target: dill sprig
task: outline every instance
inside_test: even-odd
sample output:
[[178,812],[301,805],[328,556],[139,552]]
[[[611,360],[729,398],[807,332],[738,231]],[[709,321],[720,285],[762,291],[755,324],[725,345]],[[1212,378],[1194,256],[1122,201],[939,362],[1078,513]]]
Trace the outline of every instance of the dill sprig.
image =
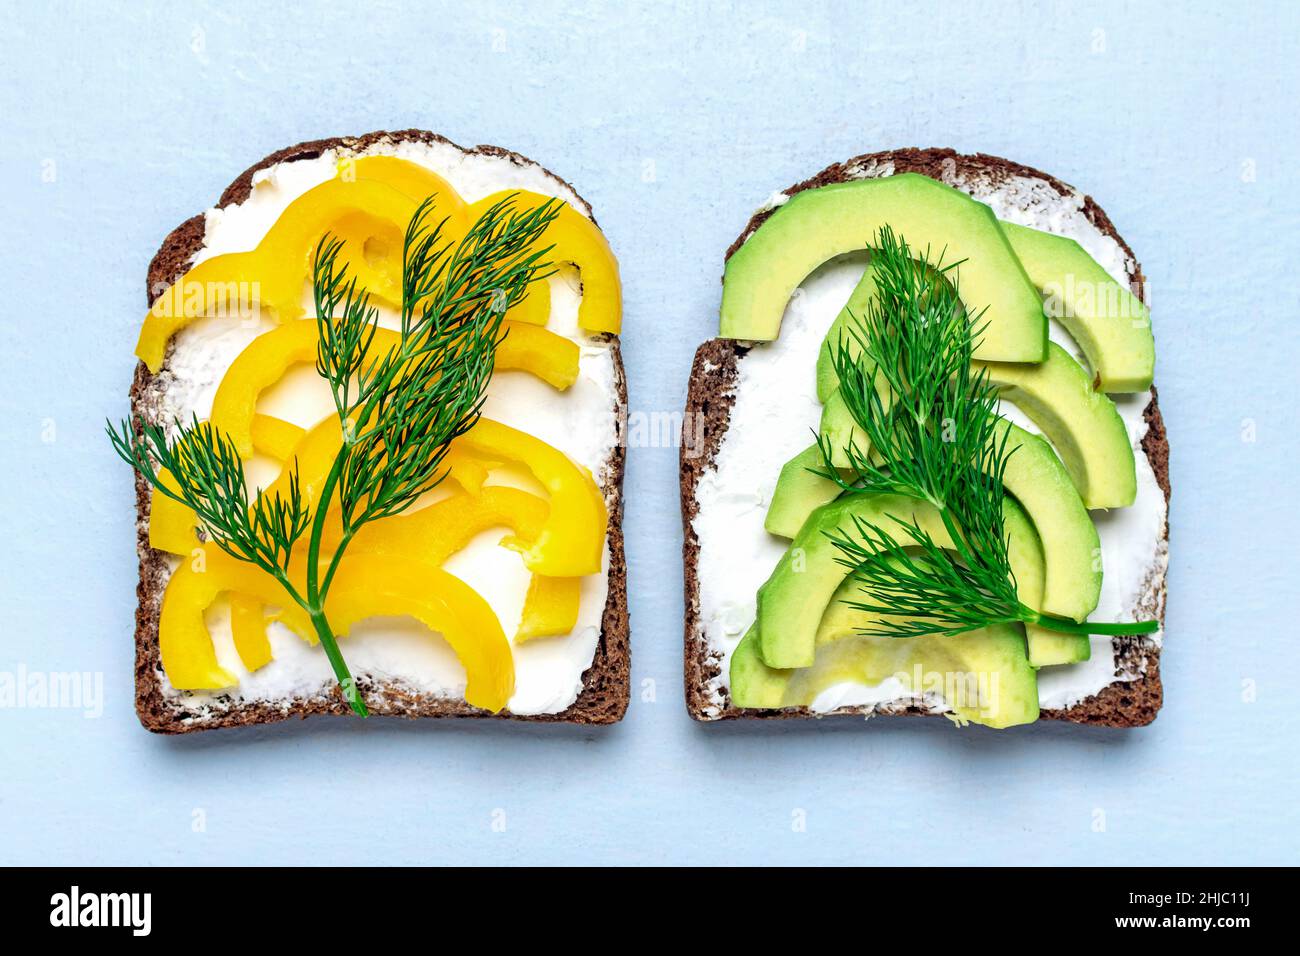
[[972,371],[975,334],[954,282],[947,280],[960,263],[930,265],[927,253],[917,260],[906,242],[887,226],[881,228],[871,262],[878,289],[865,314],[851,314],[838,342],[829,345],[843,400],[869,444],[863,448],[852,438],[844,451],[855,480],[846,482],[830,464],[833,451],[826,436],[819,437],[828,478],[856,491],[905,493],[944,507],[969,469],[970,462],[985,456],[994,436],[997,395],[986,370]]
[[[206,423],[174,421],[174,438],[162,426],[139,418],[106,427],[114,449],[157,490],[194,510],[207,537],[233,557],[256,565],[279,581],[289,598],[308,614],[350,707],[362,717],[368,713],[324,612],[325,601],[344,552],[361,526],[400,513],[443,480],[449,445],[478,421],[491,377],[505,312],[527,294],[527,284],[550,274],[546,248],[534,248],[559,212],[558,200],[518,214],[511,196],[488,209],[458,242],[445,238],[446,219],[430,227],[432,196],[415,211],[404,236],[401,338],[381,354],[373,354],[378,315],[367,294],[337,261],[344,243],[328,235],[319,242],[313,260],[313,288],[319,331],[317,371],[330,385],[344,440],[315,501],[308,505],[300,490],[297,461],[292,466],[286,495],[257,493],[250,503],[243,462],[228,437]],[[327,514],[336,500],[343,529],[329,560],[321,551]],[[288,572],[294,548],[307,534],[306,583],[300,589]]]
[[972,360],[984,313],[971,317],[960,300],[955,264],[931,263],[928,250],[918,256],[887,225],[879,231],[869,267],[875,271],[878,293],[864,315],[852,315],[838,342],[828,344],[845,404],[865,437],[867,448],[852,440],[844,451],[851,469],[847,479],[832,464],[833,448],[826,437],[818,438],[825,464],[819,473],[851,493],[893,493],[934,505],[952,544],[942,547],[915,518],[888,517],[901,529],[895,532],[857,517],[852,529],[829,534],[868,600],[845,602],[876,617],[862,634],[905,638],[933,634],[955,634],[1003,623],[1021,622],[1072,633],[1093,634],[1151,633],[1159,622],[1081,623],[1040,612],[1019,601],[1003,519],[1004,473],[1011,454],[1005,430],[998,430],[998,397],[985,369],[973,370]]
[[[288,566],[294,545],[306,530],[310,513],[302,497],[296,468],[290,477],[287,499],[278,493],[270,499],[260,495],[254,503],[249,501],[243,462],[229,437],[195,418],[188,427],[175,419],[176,438],[169,440],[165,427],[138,419],[134,433],[124,421],[120,432],[109,423],[108,432],[115,450],[160,493],[194,509],[208,538],[233,557],[254,564],[287,582],[280,572]],[[171,474],[171,485],[163,481],[158,469],[164,469]]]

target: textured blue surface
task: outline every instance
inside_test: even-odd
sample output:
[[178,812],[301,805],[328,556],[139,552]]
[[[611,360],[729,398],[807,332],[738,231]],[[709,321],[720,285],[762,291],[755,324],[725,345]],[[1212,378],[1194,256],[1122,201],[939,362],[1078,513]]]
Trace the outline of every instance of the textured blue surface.
[[[1279,4],[951,4],[903,15],[896,4],[830,6],[627,4],[475,4],[464,9],[377,2],[292,15],[276,4],[32,6],[0,17],[7,79],[0,88],[0,277],[6,291],[0,429],[4,460],[0,670],[103,672],[104,716],[32,708],[0,710],[0,862],[597,862],[1122,863],[1295,861],[1300,844],[1296,799],[1300,643],[1296,642],[1297,320],[1297,7]],[[163,236],[263,154],[305,138],[411,126],[512,147],[561,172],[591,201],[622,263],[632,408],[647,412],[680,410],[693,347],[715,331],[722,254],[762,198],[840,158],[890,146],[941,145],[1005,155],[1049,171],[1098,197],[1143,262],[1153,294],[1161,403],[1175,448],[1165,711],[1151,728],[1131,733],[1049,726],[1001,735],[935,721],[700,727],[688,720],[681,699],[681,574],[675,450],[636,448],[629,459],[627,512],[636,698],[623,725],[602,731],[478,724],[323,721],[170,741],[144,733],[132,713],[131,639],[135,579],[130,480],[102,438],[103,417],[123,415],[147,263]]]

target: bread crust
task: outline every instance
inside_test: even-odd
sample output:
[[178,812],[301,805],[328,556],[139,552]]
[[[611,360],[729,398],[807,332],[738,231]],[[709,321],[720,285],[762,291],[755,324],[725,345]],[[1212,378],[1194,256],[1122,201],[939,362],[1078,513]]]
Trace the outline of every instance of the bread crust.
[[[627,388],[618,337],[606,335],[614,365],[617,405],[615,417],[616,441],[606,470],[598,476],[609,510],[609,566],[607,599],[602,617],[602,630],[591,666],[583,674],[583,690],[570,708],[555,714],[529,715],[493,714],[457,700],[366,680],[357,681],[372,715],[417,718],[450,717],[503,719],[534,722],[604,725],[621,721],[630,700],[630,638],[622,516],[622,485],[625,468]],[[159,608],[168,577],[166,555],[149,547],[148,533],[151,492],[148,483],[136,473],[137,550],[139,565],[135,635],[135,706],[141,724],[150,731],[167,734],[262,724],[295,717],[350,714],[350,709],[337,686],[324,696],[279,701],[239,702],[197,718],[179,709],[163,694],[158,635]],[[460,147],[443,137],[427,131],[410,129],[309,141],[274,152],[247,169],[225,189],[217,206],[242,203],[250,195],[254,173],[280,163],[314,158],[333,148],[361,151],[379,142],[441,143],[467,154],[491,156],[538,168],[574,192],[571,185],[522,155],[496,146]],[[185,221],[168,235],[150,263],[147,276],[148,305],[186,271],[204,242],[204,217],[201,213]],[[147,411],[149,394],[157,378],[142,362],[137,364],[130,392],[132,419]],[[578,196],[584,212],[590,214],[590,205]]]
[[[694,443],[681,442],[680,485],[683,531],[685,652],[684,674],[687,708],[693,718],[703,721],[738,719],[787,719],[832,716],[935,716],[916,704],[845,708],[828,715],[801,708],[763,710],[733,707],[728,695],[720,709],[709,699],[709,684],[720,675],[721,661],[709,651],[700,613],[699,542],[692,525],[697,512],[696,489],[702,476],[713,467],[729,424],[740,360],[750,349],[738,341],[715,338],[702,344],[694,357],[683,424],[696,430]],[[960,154],[951,149],[912,149],[868,153],[833,165],[785,191],[789,195],[811,188],[861,178],[857,173],[866,166],[892,164],[894,173],[915,172],[940,181],[986,175],[996,182],[1017,176],[1045,183],[1063,197],[1082,197],[1082,213],[1100,232],[1116,241],[1134,267],[1129,283],[1134,293],[1145,301],[1145,280],[1133,252],[1096,201],[1046,173],[1002,158],[983,154]],[[1133,681],[1115,681],[1098,693],[1066,709],[1043,709],[1041,719],[1114,727],[1137,727],[1153,722],[1163,702],[1163,689],[1159,668],[1160,649],[1137,637],[1116,638],[1116,661],[1141,674]],[[1141,445],[1168,505],[1170,496],[1168,440],[1154,388],[1144,415],[1148,428]],[[765,209],[755,213],[725,255],[728,259],[774,210]],[[1164,622],[1165,588],[1161,580],[1151,612]]]

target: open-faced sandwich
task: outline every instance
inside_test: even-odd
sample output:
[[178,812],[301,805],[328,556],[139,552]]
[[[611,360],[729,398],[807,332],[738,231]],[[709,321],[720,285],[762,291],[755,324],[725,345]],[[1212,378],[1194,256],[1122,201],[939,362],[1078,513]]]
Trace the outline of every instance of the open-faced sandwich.
[[628,701],[628,625],[620,518],[626,390],[619,351],[621,290],[617,263],[586,202],[564,181],[523,156],[495,147],[465,149],[426,131],[405,131],[305,143],[274,153],[237,177],[215,206],[172,231],[148,268],[149,308],[139,335],[129,421],[109,429],[115,448],[136,470],[139,571],[136,653],[136,711],[149,730],[174,733],[312,715],[493,716],[594,723],[620,720]]
[[1168,447],[1153,388],[1154,345],[1140,266],[1098,205],[1068,185],[1035,170],[994,157],[908,149],[857,157],[778,194],[756,214],[727,254],[719,335],[696,352],[685,421],[703,441],[683,443],[681,484],[686,578],[686,690],[690,712],[699,719],[934,713],[1000,728],[1046,718],[1115,726],[1146,725],[1161,706],[1159,656],[1167,561]]

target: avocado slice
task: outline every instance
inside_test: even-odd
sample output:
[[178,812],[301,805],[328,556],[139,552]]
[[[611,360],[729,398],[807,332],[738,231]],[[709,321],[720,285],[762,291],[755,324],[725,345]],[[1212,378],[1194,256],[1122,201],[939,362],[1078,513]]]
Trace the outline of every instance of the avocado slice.
[[[841,318],[837,317],[829,332],[823,345],[819,351],[816,366],[816,385],[818,401],[824,405],[828,403],[834,395],[839,394],[839,379],[835,368],[831,350],[831,343],[836,342],[841,326]],[[856,344],[851,339],[845,338],[845,348],[852,354],[858,351]]]
[[1045,564],[1043,594],[1040,604],[1030,605],[1041,611],[1081,622],[1097,607],[1102,579],[1099,535],[1064,466],[1048,443],[1005,420],[999,420],[997,440],[1006,435],[1006,447],[1010,453],[1003,476],[1004,489],[1020,504],[1033,524],[1042,545]]
[[[1097,607],[1102,581],[1100,538],[1063,464],[1047,442],[1002,419],[999,426],[1009,433],[1007,448],[1012,450],[1003,475],[1004,487],[1025,510],[1038,535],[1044,558],[1041,600],[1036,604],[1021,593],[1022,601],[1033,608],[1082,622]],[[1026,625],[1030,664],[1037,667],[1080,662],[1090,658],[1091,644],[1088,635],[1068,634],[1035,625]]]
[[893,677],[914,692],[930,691],[943,698],[957,716],[971,722],[999,728],[1035,722],[1039,714],[1037,673],[1027,660],[1024,634],[1015,626],[1006,624],[956,635],[933,635],[908,639],[854,635],[819,648],[815,666],[792,672],[784,696],[787,706],[811,704],[823,690],[846,681],[872,686]]
[[796,671],[789,669],[768,668],[760,653],[757,629],[752,625],[733,652],[729,668],[730,694],[734,705],[739,707],[773,709],[782,707],[789,679]]
[[[850,494],[822,506],[810,514],[758,595],[756,628],[761,658],[770,668],[801,668],[813,665],[820,622],[835,594],[850,572],[840,561],[840,552],[827,535],[833,531],[851,531],[857,518],[889,530],[913,519],[943,547],[952,543],[938,511],[931,505],[898,495]],[[1004,504],[1004,524],[1010,540],[1009,556],[1022,602],[1031,607],[1038,607],[1043,593],[1044,572],[1043,551],[1033,526],[1017,503],[1009,499]]]
[[827,400],[824,405],[819,425],[819,434],[830,441],[832,465],[837,468],[846,468],[850,467],[847,451],[851,443],[855,444],[859,453],[865,455],[870,451],[870,441],[867,435],[857,424],[840,391],[836,390]]
[[937,693],[964,721],[1000,728],[1034,722],[1039,713],[1036,671],[1027,661],[1024,635],[1012,625],[1001,625],[958,635],[900,639],[852,634],[818,647],[815,665],[801,669],[769,669],[758,654],[756,635],[752,628],[733,654],[730,671],[730,696],[737,707],[772,709],[811,705],[826,688],[847,681],[873,687],[893,678],[909,691]]
[[976,363],[988,370],[990,382],[1000,389],[1001,396],[1025,413],[1047,437],[1063,461],[1087,509],[1115,508],[1133,505],[1136,493],[1136,470],[1134,453],[1122,418],[1110,397],[1093,389],[1087,371],[1059,345],[1050,342],[1046,361],[1036,364]]
[[728,260],[725,271],[719,334],[725,338],[767,341],[777,339],[785,307],[797,287],[814,269],[836,256],[866,248],[882,226],[889,225],[916,250],[944,256],[944,262],[963,262],[956,271],[962,299],[986,324],[975,354],[988,361],[1037,362],[1044,359],[1048,328],[1041,299],[989,207],[948,186],[918,174],[901,175],[839,183],[800,191],[775,210]]
[[839,381],[833,361],[832,348],[841,347],[854,357],[861,351],[855,336],[848,334],[847,323],[866,315],[877,294],[877,285],[874,270],[869,264],[862,277],[832,324],[819,351],[816,366],[816,388],[818,401],[824,405],[838,392]]
[[1045,294],[1045,312],[1062,323],[1088,359],[1099,392],[1141,392],[1152,386],[1155,356],[1149,309],[1129,290],[1118,284],[1075,240],[1006,222],[1001,226],[1033,284]]
[[820,447],[814,443],[789,460],[782,468],[764,522],[765,530],[772,534],[787,538],[795,537],[807,516],[818,506],[837,497],[842,490],[840,485],[816,473],[824,469],[825,463]]

